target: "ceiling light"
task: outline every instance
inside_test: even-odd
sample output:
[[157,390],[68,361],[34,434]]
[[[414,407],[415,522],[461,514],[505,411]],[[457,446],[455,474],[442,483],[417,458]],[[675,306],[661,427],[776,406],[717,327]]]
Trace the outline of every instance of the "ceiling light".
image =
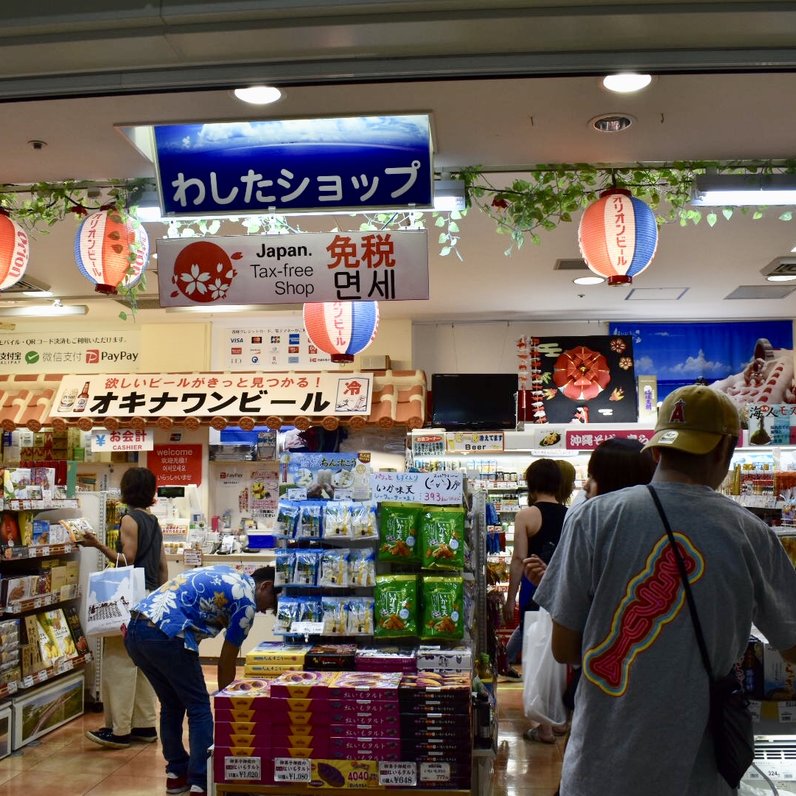
[[26,290],[21,292],[23,296],[34,298],[49,298],[53,296],[52,292],[48,290]]
[[652,76],[648,74],[644,74],[628,72],[605,76],[602,81],[602,85],[608,90],[618,93],[631,93],[639,91],[649,86],[652,81]]
[[4,307],[0,308],[0,317],[57,317],[83,315],[87,314],[88,310],[88,305],[65,305],[53,303],[45,305],[33,305],[13,307]]
[[787,282],[796,280],[796,257],[790,256],[781,256],[775,258],[760,270],[768,282]]
[[621,132],[631,126],[635,120],[634,117],[624,114],[603,114],[590,120],[589,123],[593,128],[600,132],[611,133]]
[[449,211],[464,210],[466,206],[466,195],[465,184],[463,180],[445,179],[439,179],[434,181],[433,186],[433,209],[436,211]]
[[273,86],[259,85],[243,88],[234,89],[234,94],[237,99],[250,104],[261,105],[271,104],[281,99],[283,95],[281,90]]
[[606,281],[604,277],[593,275],[595,276],[586,276],[575,278],[573,281],[574,284],[581,285],[594,285],[601,284]]
[[767,175],[763,174],[707,174],[696,176],[691,204],[701,206],[735,206],[796,205],[796,175],[780,174]]

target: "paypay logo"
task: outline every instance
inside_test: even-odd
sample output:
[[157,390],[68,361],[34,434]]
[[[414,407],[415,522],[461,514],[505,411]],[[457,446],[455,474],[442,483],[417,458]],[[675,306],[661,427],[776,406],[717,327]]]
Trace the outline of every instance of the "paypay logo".
[[95,349],[88,349],[85,353],[86,357],[85,360],[86,364],[95,364],[99,363],[100,359],[100,354],[99,350]]

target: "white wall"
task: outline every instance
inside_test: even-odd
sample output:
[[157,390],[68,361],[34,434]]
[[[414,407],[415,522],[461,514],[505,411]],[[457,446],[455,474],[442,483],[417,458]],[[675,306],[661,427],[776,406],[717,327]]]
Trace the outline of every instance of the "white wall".
[[600,321],[547,323],[525,321],[521,322],[473,322],[415,323],[413,327],[413,367],[424,371],[429,382],[432,373],[513,373],[517,371],[518,362],[515,345],[516,340],[522,336],[593,335],[604,335],[608,333],[608,323]]

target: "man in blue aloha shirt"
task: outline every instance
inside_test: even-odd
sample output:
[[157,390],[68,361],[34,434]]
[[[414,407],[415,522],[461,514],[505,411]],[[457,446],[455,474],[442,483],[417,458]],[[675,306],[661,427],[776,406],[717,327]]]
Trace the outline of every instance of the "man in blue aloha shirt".
[[[250,576],[226,566],[210,566],[187,571],[162,585],[134,606],[124,642],[130,657],[151,683],[161,704],[160,733],[166,765],[168,794],[194,793],[207,794],[206,764],[207,750],[212,743],[213,725],[209,696],[199,660],[198,647],[200,641],[226,631],[218,665],[218,687],[223,690],[234,678],[240,646],[247,636],[257,611],[265,612],[277,606],[277,591],[274,587],[275,568],[269,566],[258,569]],[[183,720],[187,711],[190,753],[186,752],[182,740]]]

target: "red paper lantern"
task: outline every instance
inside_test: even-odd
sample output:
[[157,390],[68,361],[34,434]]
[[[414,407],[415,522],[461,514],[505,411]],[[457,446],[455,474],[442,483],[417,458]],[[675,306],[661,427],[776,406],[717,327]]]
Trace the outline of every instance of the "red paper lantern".
[[6,210],[0,209],[0,290],[6,289],[18,282],[25,272],[29,259],[29,237],[22,227],[10,218]]
[[365,349],[374,339],[378,326],[379,317],[378,304],[374,300],[360,302],[333,302],[305,304],[303,310],[304,325],[312,343],[321,350],[331,355],[331,362],[344,363],[352,362],[355,355]]
[[599,199],[586,208],[580,222],[578,236],[581,253],[589,268],[600,276],[606,277],[609,285],[630,284],[633,277],[645,269],[654,257],[658,239],[657,223],[653,211],[642,201],[634,197],[626,189],[611,189],[602,193]]
[[149,249],[148,235],[139,221],[117,209],[97,211],[86,217],[79,227],[75,241],[75,259],[79,269],[86,278],[96,284],[96,293],[115,294],[120,285],[126,288],[133,286],[141,277],[148,261]]

